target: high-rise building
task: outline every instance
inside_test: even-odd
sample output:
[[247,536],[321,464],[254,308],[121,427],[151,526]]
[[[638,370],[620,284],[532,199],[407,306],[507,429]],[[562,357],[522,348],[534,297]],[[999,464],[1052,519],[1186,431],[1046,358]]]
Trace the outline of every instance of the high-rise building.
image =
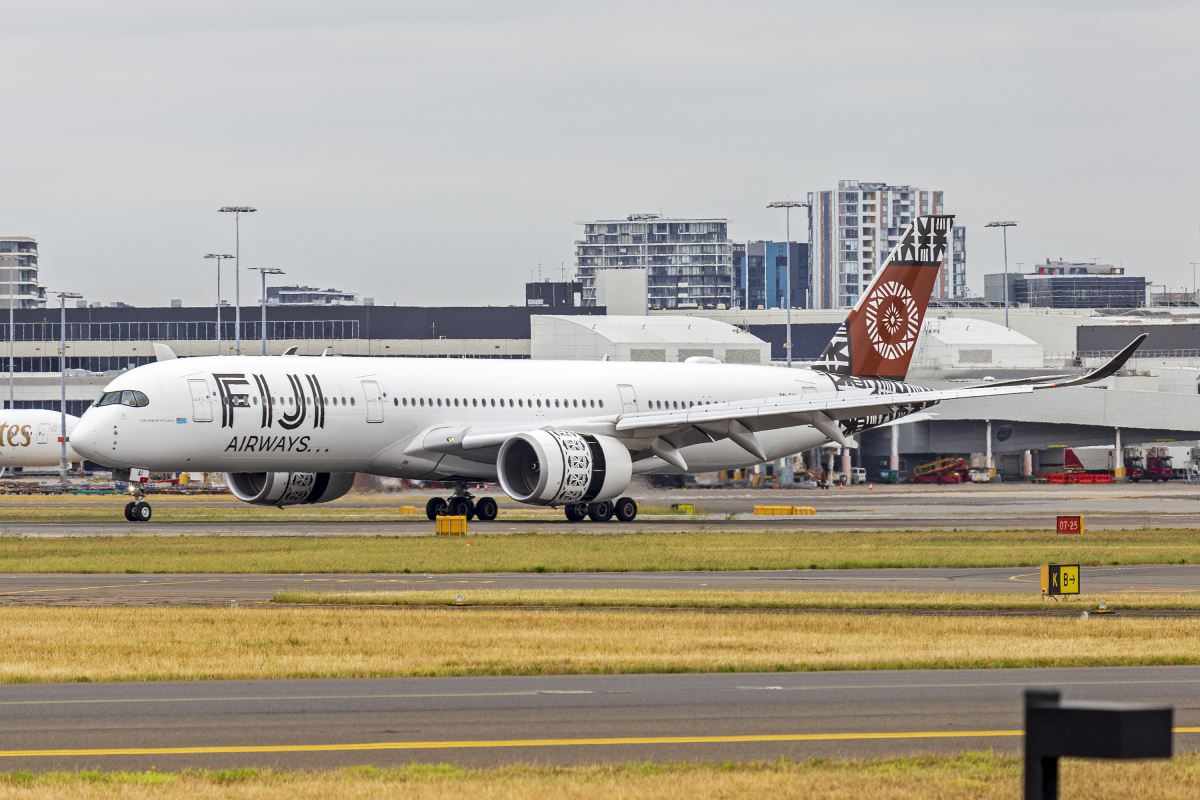
[[575,242],[577,278],[582,287],[582,302],[585,307],[597,305],[596,270],[606,268],[641,269],[646,272],[647,308],[652,310],[682,308],[706,308],[729,307],[735,303],[732,252],[733,246],[728,237],[728,220],[703,218],[666,218],[656,214],[632,214],[622,220],[601,220],[584,223],[584,238]]
[[1063,259],[1049,260],[1037,265],[1033,273],[985,274],[985,300],[994,303],[1004,303],[1006,295],[1005,282],[1007,278],[1007,301],[1010,305],[1046,308],[1138,308],[1146,305],[1149,282],[1145,277],[1127,275],[1123,267],[1093,262],[1070,262]]
[[[913,218],[922,214],[943,214],[943,192],[905,185],[841,180],[835,190],[818,191],[807,195],[812,207],[812,249],[811,272],[813,306],[819,308],[838,308],[852,306],[868,285]],[[966,237],[964,227],[955,225],[950,249],[932,296],[940,298],[956,298],[966,295]]]
[[42,308],[46,306],[45,289],[39,282],[38,249],[36,240],[30,237],[14,236],[0,236],[0,308]]
[[805,242],[791,242],[791,279],[790,284],[791,302],[787,303],[789,284],[787,279],[788,251],[786,243],[770,241],[753,241],[734,246],[733,256],[734,264],[736,305],[748,309],[793,307],[804,308],[811,307],[809,272],[809,245]]

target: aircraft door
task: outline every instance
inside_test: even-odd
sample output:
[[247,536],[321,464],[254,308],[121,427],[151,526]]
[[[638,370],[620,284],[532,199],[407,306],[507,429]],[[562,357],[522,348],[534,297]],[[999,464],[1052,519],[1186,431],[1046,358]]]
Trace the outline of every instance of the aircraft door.
[[48,444],[51,426],[50,423],[40,423],[37,428],[36,435],[36,442],[39,444]]
[[367,423],[380,423],[384,421],[384,407],[383,400],[379,385],[375,380],[361,380],[366,403],[367,419]]
[[196,422],[211,422],[213,418],[212,399],[208,383],[205,379],[189,379],[188,384],[193,408],[192,419]]
[[617,386],[621,400],[623,414],[632,414],[638,412],[637,398],[635,388],[631,385],[625,384],[621,384]]

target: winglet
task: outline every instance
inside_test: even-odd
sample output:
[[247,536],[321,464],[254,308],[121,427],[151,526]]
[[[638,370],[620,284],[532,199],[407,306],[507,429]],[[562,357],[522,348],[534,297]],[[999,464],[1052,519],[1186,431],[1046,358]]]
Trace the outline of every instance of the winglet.
[[1141,333],[1124,348],[1106,363],[1097,369],[1076,378],[1061,382],[1052,382],[1034,385],[1034,389],[1060,388],[1064,387],[1089,384],[1104,379],[1114,374],[1121,369],[1134,353],[1146,339],[1149,334]]

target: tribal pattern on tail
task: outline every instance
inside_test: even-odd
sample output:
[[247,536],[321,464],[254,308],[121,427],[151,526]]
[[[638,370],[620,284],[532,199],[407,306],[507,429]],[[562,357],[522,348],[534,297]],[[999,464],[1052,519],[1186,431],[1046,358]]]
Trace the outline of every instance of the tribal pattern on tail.
[[[922,402],[914,398],[914,402],[886,405],[886,412],[839,420],[838,423],[845,434],[850,435],[888,423],[929,407],[936,403],[930,402]],[[931,391],[927,388],[898,381],[847,376],[834,379],[836,391],[869,389],[873,394],[918,394]]]

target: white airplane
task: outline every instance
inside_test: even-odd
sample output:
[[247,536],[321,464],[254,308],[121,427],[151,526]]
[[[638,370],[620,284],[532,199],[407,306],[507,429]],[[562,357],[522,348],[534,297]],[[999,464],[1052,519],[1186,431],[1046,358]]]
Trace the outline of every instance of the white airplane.
[[[13,468],[41,468],[58,467],[60,463],[62,417],[59,411],[31,409],[2,409],[0,413],[0,474]],[[67,439],[79,421],[78,417],[66,415]],[[83,460],[68,444],[67,453],[68,464]]]
[[[1115,372],[1141,343],[1141,336],[1104,367],[1083,377],[1057,376],[935,391],[903,382],[952,226],[951,216],[922,216],[915,221],[838,330],[819,361],[808,369],[721,364],[709,359],[655,363],[220,356],[166,360],[133,369],[113,380],[71,433],[76,452],[115,469],[118,480],[130,469],[224,472],[233,494],[247,503],[281,506],[331,501],[349,492],[355,473],[454,482],[454,495],[430,500],[426,510],[431,518],[445,513],[494,520],[498,506],[492,497],[474,498],[465,488],[468,481],[498,482],[506,494],[521,503],[562,507],[569,520],[633,520],[638,504],[624,494],[634,475],[735,469],[786,456],[831,442],[846,444],[859,431],[896,422],[939,401],[1014,394],[1092,382]],[[128,520],[149,520],[152,511],[141,495],[125,508]],[[131,391],[139,402],[124,402]]]

